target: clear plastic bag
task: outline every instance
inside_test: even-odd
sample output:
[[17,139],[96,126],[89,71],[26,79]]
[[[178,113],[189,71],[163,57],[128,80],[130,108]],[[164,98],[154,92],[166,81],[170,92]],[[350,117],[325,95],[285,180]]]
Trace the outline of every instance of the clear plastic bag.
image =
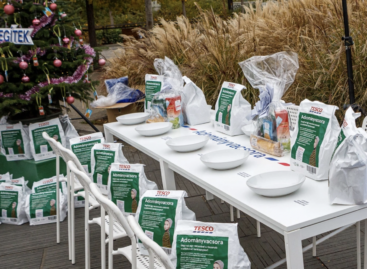
[[257,102],[251,114],[255,130],[250,140],[252,147],[261,151],[277,156],[283,156],[285,152],[290,152],[290,137],[288,113],[286,109],[287,104],[281,101],[282,96],[294,81],[299,66],[298,61],[298,55],[293,52],[280,52],[267,56],[256,56],[244,61],[239,64],[243,71],[245,76],[253,88],[259,89],[260,93],[260,101]]
[[172,122],[173,126],[172,128],[174,129],[178,128],[184,124],[182,112],[182,98],[181,96],[183,88],[183,81],[181,72],[171,59],[165,56],[165,59],[155,59],[154,64],[156,69],[159,74],[164,76],[163,86],[161,91],[156,93],[152,99],[151,103],[150,116],[146,122],[149,123],[167,121]]
[[111,88],[109,93],[107,97],[103,96],[98,96],[98,99],[91,103],[92,108],[93,107],[102,107],[111,106],[117,103],[132,103],[137,101],[141,99],[145,96],[141,91],[133,89],[129,87],[123,83],[117,83]]

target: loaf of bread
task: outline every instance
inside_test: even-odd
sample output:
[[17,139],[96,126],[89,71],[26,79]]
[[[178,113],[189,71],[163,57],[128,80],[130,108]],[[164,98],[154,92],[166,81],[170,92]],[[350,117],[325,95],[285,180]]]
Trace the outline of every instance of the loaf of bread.
[[276,142],[260,137],[255,135],[251,135],[250,140],[251,145],[253,148],[265,153],[266,153],[279,157],[283,156],[283,150],[282,146],[280,142]]

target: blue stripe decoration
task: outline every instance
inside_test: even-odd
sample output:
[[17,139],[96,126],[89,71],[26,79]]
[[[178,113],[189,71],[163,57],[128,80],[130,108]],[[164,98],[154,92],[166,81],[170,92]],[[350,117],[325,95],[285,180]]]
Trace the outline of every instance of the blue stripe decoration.
[[277,159],[269,157],[265,157],[265,159],[267,159],[271,161],[280,161]]

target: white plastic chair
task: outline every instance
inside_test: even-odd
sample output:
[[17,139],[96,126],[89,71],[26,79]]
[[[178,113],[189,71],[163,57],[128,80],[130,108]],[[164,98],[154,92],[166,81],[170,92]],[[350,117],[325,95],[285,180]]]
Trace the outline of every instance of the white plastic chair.
[[[143,231],[138,223],[137,223],[135,218],[131,215],[127,217],[127,219],[130,226],[135,235],[144,245],[148,250],[149,254],[149,267],[141,267],[143,268],[147,268],[151,269],[158,268],[175,269],[169,257],[163,249],[155,242],[146,236],[146,235]],[[154,258],[158,256],[158,260]]]
[[[56,156],[56,200],[59,201],[59,191],[60,173],[60,159],[61,153],[58,148],[57,146],[57,142],[52,138],[45,132],[43,132],[42,135],[44,139],[48,142],[53,151]],[[56,228],[57,239],[57,243],[60,243],[60,204],[58,201],[56,204],[57,215]]]
[[[126,232],[127,236],[131,239],[131,245],[123,248],[124,249],[123,254],[132,264],[132,269],[140,268],[142,267],[137,267],[137,246],[133,231],[131,229],[125,217],[118,207],[114,203],[101,193],[99,188],[93,181],[90,185],[90,190],[95,198],[100,204],[103,209],[108,213],[109,217],[109,243],[108,258],[109,264],[108,268],[111,269],[113,268],[113,248],[114,222],[118,222],[123,228]],[[103,224],[101,232],[101,246],[103,246],[101,251],[101,268],[104,269],[105,268],[104,257],[104,237],[105,235],[104,226]]]

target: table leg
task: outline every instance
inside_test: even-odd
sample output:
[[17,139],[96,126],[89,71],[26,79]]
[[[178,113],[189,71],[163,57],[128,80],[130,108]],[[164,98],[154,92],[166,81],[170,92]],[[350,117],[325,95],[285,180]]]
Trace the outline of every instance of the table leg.
[[209,201],[214,199],[214,198],[213,194],[207,191],[206,192],[206,200]]
[[108,143],[112,143],[114,142],[113,137],[113,135],[108,131],[109,130],[105,128],[104,131],[107,144]]
[[287,263],[287,268],[290,269],[304,269],[303,254],[302,246],[301,231],[299,230],[294,230],[296,231],[289,232],[284,234],[285,240],[286,257]]
[[234,217],[233,214],[234,216],[233,207],[231,204],[230,206],[230,221],[233,222],[234,222]]
[[162,160],[160,160],[160,166],[162,179],[163,187],[164,190],[176,190],[175,180],[174,175],[174,171],[169,168],[167,163],[166,163]]

